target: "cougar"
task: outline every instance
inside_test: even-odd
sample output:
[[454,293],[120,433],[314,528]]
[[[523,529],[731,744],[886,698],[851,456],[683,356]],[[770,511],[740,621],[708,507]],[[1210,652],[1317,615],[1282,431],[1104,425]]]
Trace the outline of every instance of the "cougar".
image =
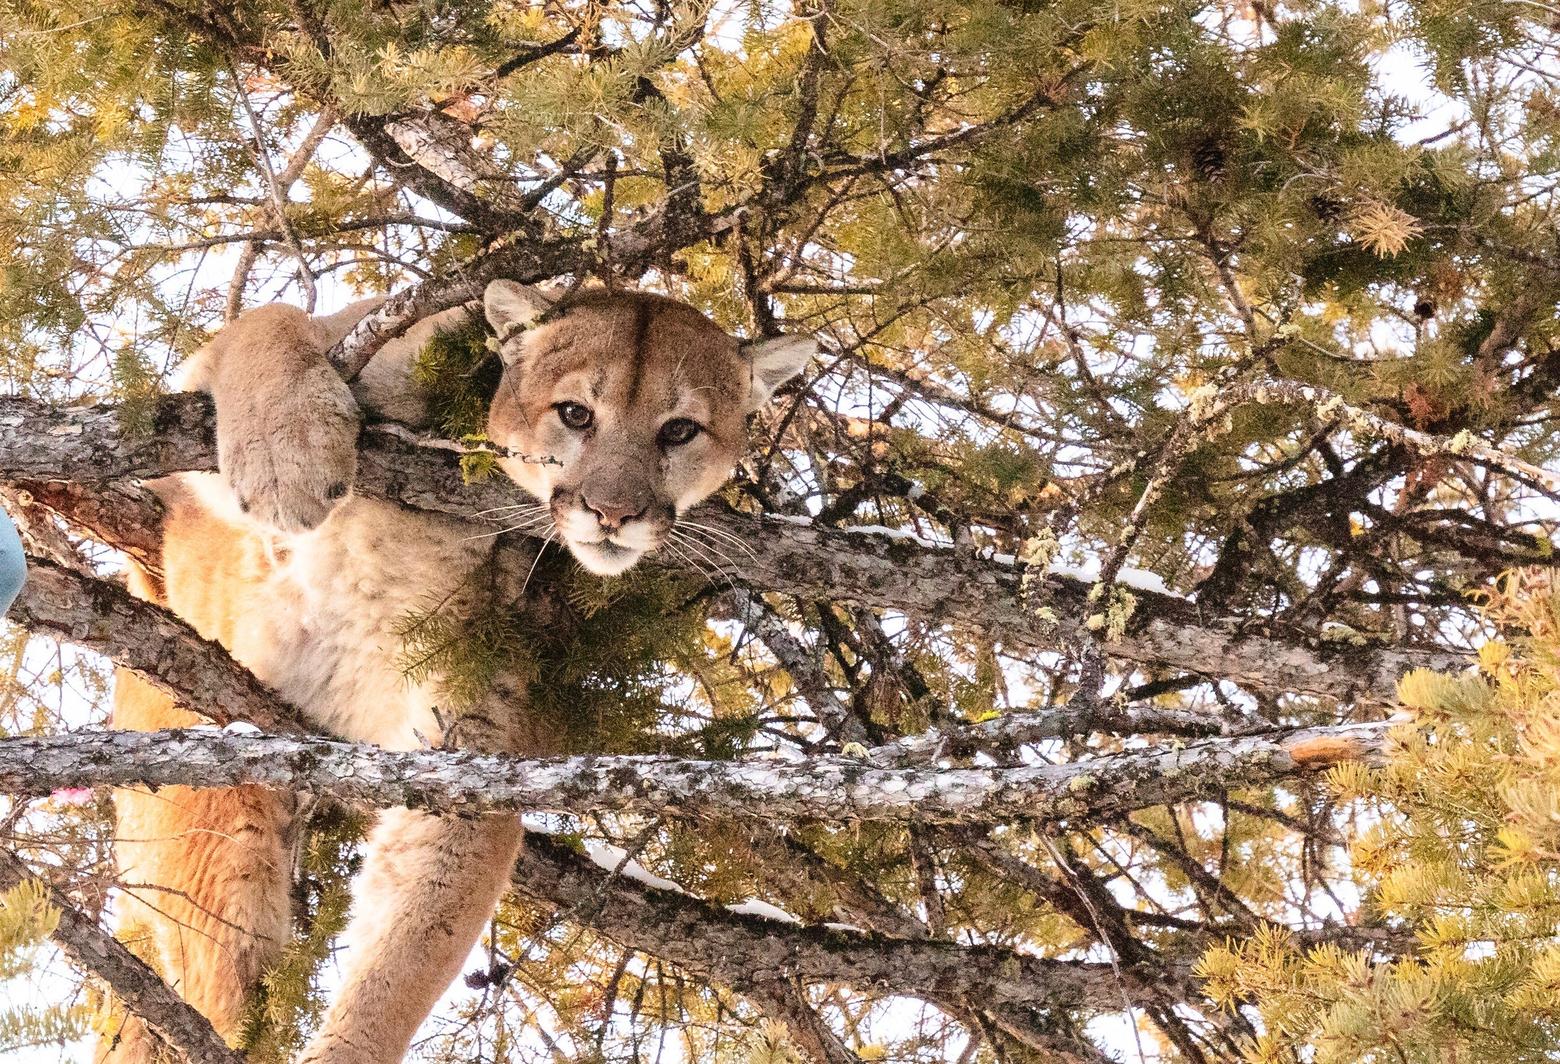
[[[380,351],[351,388],[329,364],[325,352],[378,302],[369,299],[325,318],[283,304],[257,308],[229,323],[189,362],[183,384],[215,399],[219,472],[178,474],[151,485],[166,507],[161,573],[131,572],[133,591],[167,606],[229,652],[325,733],[394,750],[446,744],[541,757],[558,751],[557,725],[528,713],[524,684],[501,676],[451,736],[432,684],[409,682],[399,664],[398,622],[430,601],[459,601],[463,587],[499,562],[491,527],[353,494],[361,411],[415,425],[427,417],[412,376],[417,353],[436,331],[459,325],[477,312],[460,307],[426,319]],[[553,308],[538,291],[501,279],[485,289],[483,311],[497,338],[502,375],[488,415],[486,436],[506,454],[497,464],[525,492],[581,566],[596,574],[620,574],[665,543],[681,514],[723,485],[745,448],[746,419],[814,355],[816,342],[798,336],[740,343],[687,303],[644,293],[588,291]],[[237,1042],[250,996],[291,935],[292,795],[262,788],[174,788],[116,794],[121,931],[140,940],[171,984],[231,1042]],[[457,819],[396,808],[381,813],[369,838],[343,943],[341,984],[302,1059],[320,1064],[382,1064],[403,1059],[419,1026],[452,981],[504,891],[523,839],[517,814]],[[199,723],[136,675],[118,672],[112,720],[120,729],[151,730]],[[153,1036],[132,1016],[102,1034],[96,1060],[118,1064],[151,1060],[158,1050]]]

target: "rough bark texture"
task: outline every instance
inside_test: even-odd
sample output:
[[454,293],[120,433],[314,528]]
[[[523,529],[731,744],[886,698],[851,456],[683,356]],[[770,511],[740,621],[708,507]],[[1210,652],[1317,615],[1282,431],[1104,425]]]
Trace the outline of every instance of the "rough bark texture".
[[76,483],[59,480],[34,480],[18,477],[9,480],[14,494],[24,496],[26,508],[46,511],[60,517],[78,534],[113,546],[154,576],[161,576],[162,526],[162,507],[155,495],[133,481]]
[[181,470],[216,468],[214,414],[209,400],[201,395],[187,394],[132,408],[116,405],[53,407],[14,396],[0,401],[0,449],[8,479],[55,479],[87,482],[112,479],[145,479]]
[[1082,708],[1065,705],[1040,711],[1008,713],[976,724],[930,729],[920,734],[902,737],[869,749],[865,758],[878,767],[930,763],[943,759],[960,759],[982,754],[999,759],[1012,758],[1023,746],[1051,739],[1083,735],[1093,731],[1124,735],[1163,735],[1199,738],[1258,734],[1274,731],[1271,723],[1239,720],[1232,715],[1216,715],[1211,712],[1164,707],[1150,702],[1132,705],[1090,704]]
[[1121,1005],[1121,990],[1108,963],[1045,960],[1000,948],[924,940],[904,940],[821,927],[804,927],[732,912],[681,894],[638,884],[614,875],[546,836],[531,836],[516,869],[513,886],[523,894],[571,910],[587,899],[588,911],[570,916],[626,946],[655,955],[695,975],[739,989],[790,978],[863,987],[885,985],[938,1002],[973,1001],[983,1005],[1022,1005],[1057,1010],[1079,1007],[1113,1010]]
[[29,579],[8,615],[18,623],[34,631],[46,631],[112,659],[116,664],[132,669],[173,698],[181,706],[223,724],[242,720],[272,732],[305,733],[298,713],[229,656],[220,645],[206,639],[165,609],[134,597],[118,585],[74,572],[50,562],[29,558]]
[[450,815],[508,809],[583,813],[617,810],[848,822],[891,819],[930,823],[971,823],[1015,819],[1059,825],[1121,815],[1135,809],[1211,796],[1222,790],[1260,785],[1348,759],[1375,757],[1384,749],[1387,723],[1299,730],[1276,735],[1213,740],[1170,749],[1143,750],[1058,765],[955,769],[877,769],[855,758],[817,757],[801,762],[760,759],[722,762],[643,756],[524,759],[442,750],[398,752],[322,739],[242,734],[203,728],[142,733],[96,732],[0,740],[0,792],[37,795],[65,786],[228,786],[254,784],[317,792],[360,807],[404,806]]
[[[60,891],[47,886],[50,903],[59,913],[58,925],[50,936],[78,966],[102,979],[124,1004],[184,1059],[192,1064],[242,1064],[243,1057],[228,1047],[204,1017],[180,998],[155,972],[94,921],[79,912]],[[18,856],[0,848],[0,892],[35,878]]]
[[[282,701],[215,643],[205,639],[168,610],[130,595],[120,585],[35,557],[30,559],[31,577],[10,612],[11,619],[33,630],[48,632],[134,670],[174,698],[178,704],[221,725],[243,721],[277,734],[316,734],[296,708]],[[1146,704],[1123,707],[1095,707],[1085,714],[1068,707],[1034,712],[1012,713],[978,724],[931,730],[868,749],[863,759],[878,769],[983,755],[1010,760],[1026,744],[1096,730],[1140,735],[1154,733],[1192,737],[1271,733],[1273,726]],[[791,651],[805,653],[793,640]]]
[[[1021,568],[1011,563],[933,547],[882,531],[835,529],[705,507],[695,516],[742,538],[754,554],[742,559],[735,577],[751,588],[862,604],[978,629],[1017,646],[1052,647],[1084,639],[1089,582],[1053,574],[1020,589]],[[1312,639],[1304,633],[1226,618],[1202,616],[1197,606],[1171,596],[1135,591],[1139,604],[1125,633],[1106,647],[1114,657],[1228,680],[1268,694],[1294,693],[1389,702],[1398,676],[1416,667],[1450,671],[1466,664],[1466,658],[1447,651]],[[114,407],[52,410],[24,399],[0,398],[0,477],[9,480],[104,480],[214,467],[211,420],[205,400],[181,395],[158,401],[155,440],[137,435]],[[496,476],[474,485],[462,484],[453,452],[421,446],[371,426],[365,431],[356,490],[416,507],[468,517],[521,498],[518,489]]]

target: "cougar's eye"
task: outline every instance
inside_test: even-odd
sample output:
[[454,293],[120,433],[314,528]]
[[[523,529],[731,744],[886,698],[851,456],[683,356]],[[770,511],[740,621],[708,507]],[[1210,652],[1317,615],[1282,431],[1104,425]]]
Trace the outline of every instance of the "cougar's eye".
[[593,413],[589,408],[577,402],[567,401],[556,404],[555,408],[562,423],[571,429],[582,430],[590,426],[593,420]]
[[690,419],[684,418],[675,418],[666,422],[661,428],[659,434],[659,442],[664,446],[675,446],[685,444],[690,441],[702,431],[702,426]]

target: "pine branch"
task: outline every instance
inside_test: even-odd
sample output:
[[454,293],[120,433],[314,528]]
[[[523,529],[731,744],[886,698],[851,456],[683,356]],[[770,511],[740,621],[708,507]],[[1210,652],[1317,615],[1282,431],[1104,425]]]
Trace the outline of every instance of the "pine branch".
[[[117,584],[95,578],[44,559],[30,558],[30,578],[11,610],[11,619],[34,631],[47,632],[95,652],[137,672],[188,710],[221,725],[245,721],[275,734],[315,734],[296,708],[282,701],[217,644],[205,639],[170,611],[130,594]],[[862,762],[876,768],[908,767],[982,755],[1008,762],[1022,746],[1075,733],[1085,727],[1122,734],[1261,736],[1274,734],[1271,726],[1250,723],[1243,726],[1197,713],[1149,706],[1100,706],[1085,719],[1068,706],[1044,711],[1011,713],[989,721],[904,737],[864,751]]]
[[1311,407],[1320,420],[1338,419],[1355,434],[1380,437],[1423,455],[1444,455],[1474,461],[1517,479],[1524,480],[1554,498],[1560,496],[1560,474],[1532,464],[1483,441],[1465,430],[1452,436],[1440,436],[1413,429],[1345,402],[1342,397],[1322,387],[1294,381],[1280,380],[1253,383],[1231,391],[1210,408],[1209,417],[1216,416],[1242,402],[1303,404]]
[[[203,640],[157,606],[134,599],[115,585],[94,581],[45,563],[35,562],[28,596],[18,608],[31,623],[47,621],[49,627],[85,641],[91,635],[91,646],[155,677],[154,669],[164,669],[188,685],[215,692],[207,703],[219,721],[243,718],[284,721],[289,707],[266,708],[269,695],[218,647]],[[1003,1022],[1010,1035],[1023,1034],[1026,1044],[1043,1044],[1056,1050],[1058,1035],[1017,1004],[1004,1006]],[[791,1024],[804,1024],[806,1016],[793,1008],[800,999],[792,996],[786,1009],[767,993],[775,988],[752,983],[756,1003]],[[683,964],[688,958],[638,937],[629,944]],[[202,708],[199,701],[165,680],[160,684],[191,709]],[[746,922],[770,935],[775,929],[765,921],[748,918]],[[199,741],[229,737],[210,733],[187,733]],[[796,1036],[805,1039],[819,1034],[822,1029],[808,1026]],[[140,641],[113,633],[143,633]],[[861,943],[860,950],[875,949],[873,940]],[[838,955],[839,943],[831,944],[832,955]],[[771,804],[760,800],[759,805],[767,811]],[[963,970],[963,963],[947,966]],[[621,906],[611,912],[621,915]]]
[[[469,175],[471,151],[447,136],[427,139],[414,136],[404,145],[391,131],[400,116],[363,114],[344,107],[342,122],[393,182],[490,233],[534,231],[536,225],[528,212],[517,212],[482,197],[451,175]],[[287,74],[288,63],[269,49],[257,54],[244,48],[244,33],[219,33],[207,22],[186,16],[178,20],[219,49],[227,51],[234,61],[245,54],[267,68]],[[295,0],[290,6],[299,29],[308,37],[323,58],[331,57],[333,50],[330,30],[306,4]]]
[[[1013,645],[1048,648],[1080,640],[1091,612],[1089,581],[1053,574],[1023,584],[1023,567],[1001,559],[986,559],[871,530],[838,529],[741,514],[706,505],[694,515],[740,537],[754,552],[735,569],[738,579],[752,589],[893,609],[927,621],[951,622],[982,630]],[[1196,606],[1171,596],[1134,589],[1138,607],[1123,634],[1104,647],[1112,657],[1222,679],[1271,694],[1295,693],[1390,702],[1397,677],[1417,667],[1450,672],[1467,664],[1463,655],[1435,649],[1325,642],[1276,624],[1260,627],[1231,618],[1205,617]],[[0,480],[100,482],[216,466],[209,404],[200,396],[162,398],[151,411],[152,435],[143,435],[120,407],[104,406],[55,410],[25,399],[0,397]],[[467,517],[521,499],[518,489],[499,478],[464,485],[452,455],[369,427],[363,439],[357,491],[423,509]],[[130,523],[144,527],[150,514]]]
[[[513,885],[522,894],[570,911],[571,917],[622,945],[656,956],[701,979],[723,984],[742,992],[780,980],[891,988],[961,1014],[970,1008],[1008,1011],[1053,1049],[1079,1047],[1045,1022],[1070,1009],[1118,1011],[1122,992],[1110,964],[1040,959],[999,947],[892,938],[821,927],[801,927],[732,912],[688,896],[639,884],[612,874],[556,840],[532,834],[517,865]],[[1184,980],[1189,973],[1172,962],[1168,972],[1125,973],[1134,988],[1167,974]]]
[[501,217],[510,219],[509,229],[525,220],[533,228],[535,224],[529,217],[531,206],[515,186],[515,179],[491,157],[474,150],[471,144],[474,132],[470,126],[437,109],[391,117],[388,121],[360,118],[354,132],[365,134],[364,124],[372,122],[408,157],[434,176],[481,204],[480,213],[473,221],[490,232],[507,231],[493,226]]
[[[51,937],[78,966],[102,979],[127,1008],[145,1023],[189,1064],[242,1064],[243,1058],[224,1043],[206,1018],[185,1002],[149,967],[94,921],[78,911],[66,896],[52,887],[46,887],[51,906],[59,913],[59,921]],[[0,893],[23,882],[36,882],[36,878],[16,855],[0,847]]]
[[865,725],[836,693],[821,664],[790,632],[781,618],[775,614],[759,595],[738,591],[732,597],[735,617],[759,638],[790,675],[792,681],[821,720],[829,739],[843,743],[869,741]]
[[[480,299],[488,282],[502,277],[530,284],[575,271],[586,258],[579,239],[537,239],[511,234],[480,256],[447,273],[397,292],[364,318],[329,351],[330,361],[351,381],[382,346],[426,316]],[[655,256],[668,254],[698,241],[718,237],[731,229],[747,208],[737,207],[713,214],[661,211],[611,237],[615,269],[627,274],[639,273]]]
[[443,750],[395,751],[319,738],[244,734],[202,728],[151,732],[90,732],[0,739],[0,793],[43,796],[60,787],[141,786],[228,787],[249,784],[308,791],[363,808],[409,807],[444,815],[466,815],[498,810],[549,810],[580,814],[616,810],[696,816],[702,814],[844,823],[881,820],[952,824],[1021,820],[1044,826],[1076,825],[1120,816],[1136,809],[1208,798],[1225,790],[1259,786],[1312,773],[1342,761],[1378,758],[1384,750],[1389,722],[1307,729],[1114,754],[1062,764],[990,768],[875,769],[852,757],[815,757],[799,763],[762,758],[716,761],[633,755],[530,759]]
[[1069,737],[1096,731],[1116,735],[1164,735],[1190,737],[1257,735],[1274,731],[1271,722],[1242,721],[1216,716],[1209,712],[1163,707],[1150,700],[1118,707],[1114,702],[1087,700],[1083,707],[1066,704],[1041,710],[1009,712],[984,722],[953,727],[931,728],[919,734],[900,737],[868,750],[864,757],[878,768],[927,764],[942,759],[961,759],[982,755],[1000,760],[1011,759],[1022,747],[1047,740]]
[[914,166],[943,151],[977,143],[1000,131],[1017,125],[1038,112],[1058,107],[1063,98],[1063,90],[1076,81],[1094,65],[1083,61],[1055,79],[1053,83],[1040,86],[1011,108],[983,122],[970,124],[952,132],[923,138],[895,151],[885,151],[869,157],[837,156],[829,158],[831,179],[837,180],[853,176],[888,173]]

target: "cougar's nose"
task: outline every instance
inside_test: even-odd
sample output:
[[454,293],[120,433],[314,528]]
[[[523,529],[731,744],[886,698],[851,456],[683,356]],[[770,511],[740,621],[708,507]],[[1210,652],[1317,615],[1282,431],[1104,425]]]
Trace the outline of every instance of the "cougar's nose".
[[649,509],[649,500],[643,497],[594,497],[585,493],[581,498],[585,507],[595,514],[602,528],[607,531],[614,531],[628,521],[642,516]]

